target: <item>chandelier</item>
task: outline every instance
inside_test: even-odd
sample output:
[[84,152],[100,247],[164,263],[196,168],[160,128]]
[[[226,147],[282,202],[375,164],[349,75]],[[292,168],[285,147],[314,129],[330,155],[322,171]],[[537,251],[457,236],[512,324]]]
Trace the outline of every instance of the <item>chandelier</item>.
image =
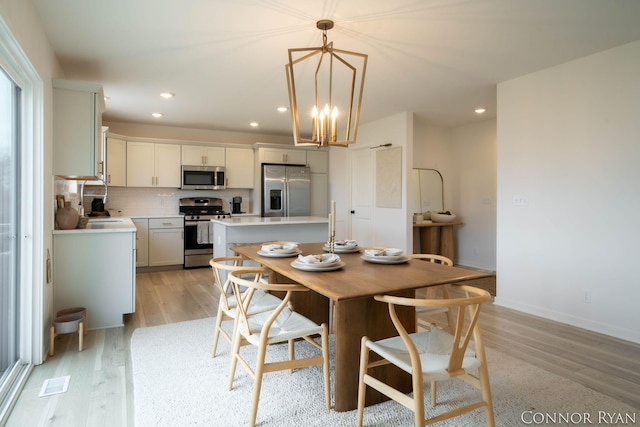
[[327,30],[333,28],[334,22],[330,20],[319,20],[315,26],[322,31],[323,46],[319,47],[288,49],[289,62],[285,64],[290,102],[295,145],[338,146],[347,146],[356,140],[368,55],[334,48],[333,42],[327,43]]

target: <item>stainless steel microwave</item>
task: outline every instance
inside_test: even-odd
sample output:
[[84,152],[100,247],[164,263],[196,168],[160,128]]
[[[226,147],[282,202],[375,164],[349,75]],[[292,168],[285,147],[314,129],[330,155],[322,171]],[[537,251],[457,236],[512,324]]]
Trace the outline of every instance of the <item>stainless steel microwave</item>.
[[225,189],[225,167],[219,166],[210,166],[182,165],[181,185],[181,189],[190,190],[218,190]]

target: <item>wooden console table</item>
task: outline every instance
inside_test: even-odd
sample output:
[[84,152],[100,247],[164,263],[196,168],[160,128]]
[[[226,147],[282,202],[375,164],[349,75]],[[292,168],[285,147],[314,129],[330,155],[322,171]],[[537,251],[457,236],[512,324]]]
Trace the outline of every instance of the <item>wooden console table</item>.
[[413,223],[414,232],[413,253],[429,253],[443,255],[455,262],[455,249],[454,226],[464,224],[460,222],[439,223],[434,222],[430,223]]

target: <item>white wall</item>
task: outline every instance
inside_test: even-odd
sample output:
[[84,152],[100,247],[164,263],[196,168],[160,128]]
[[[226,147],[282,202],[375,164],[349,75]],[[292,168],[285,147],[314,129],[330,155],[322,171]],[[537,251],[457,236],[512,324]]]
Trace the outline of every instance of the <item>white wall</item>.
[[193,141],[214,143],[243,144],[267,143],[278,144],[293,145],[293,139],[292,135],[278,136],[263,134],[258,131],[254,132],[237,132],[179,127],[154,125],[134,123],[114,122],[105,121],[103,125],[109,127],[109,132],[129,137],[154,138],[170,140]]
[[497,168],[496,161],[496,120],[488,120],[481,122],[455,128],[451,130],[451,150],[453,158],[447,191],[448,209],[452,210],[464,224],[456,228],[457,264],[494,271],[496,270],[496,196],[497,192],[496,181]]
[[414,149],[413,166],[420,168],[432,168],[437,170],[443,175],[444,201],[444,209],[453,211],[464,224],[455,227],[456,239],[456,264],[493,271],[496,270],[496,120],[488,120],[454,128],[444,128],[426,123],[416,123],[414,127]]
[[[411,213],[407,208],[407,185],[412,167],[411,159],[413,155],[413,114],[404,112],[369,123],[361,123],[358,130],[357,143],[345,149],[335,147],[330,150],[330,199],[336,200],[338,215],[336,223],[337,235],[351,235],[347,216],[350,209],[349,203],[351,186],[349,152],[354,149],[366,149],[388,143],[392,144],[392,148],[402,147],[402,202],[400,208],[384,208],[376,206],[374,190],[374,205],[372,223],[372,240],[371,245],[381,245],[401,248],[407,252],[412,252],[412,230],[410,226],[412,219]],[[375,153],[386,148],[374,148],[374,153],[372,165],[375,185]],[[341,206],[347,206],[344,210]]]
[[63,78],[61,68],[45,35],[38,15],[31,1],[19,0],[0,0],[0,16],[6,24],[41,81],[41,87],[35,91],[42,93],[42,99],[35,99],[35,114],[34,121],[41,122],[41,126],[35,126],[33,139],[25,142],[32,145],[25,150],[33,152],[33,163],[27,168],[35,170],[31,178],[35,199],[30,206],[39,212],[33,214],[34,223],[32,233],[34,250],[32,272],[23,276],[27,277],[32,276],[32,288],[29,292],[35,305],[34,309],[43,311],[34,316],[36,339],[41,345],[34,345],[33,363],[40,364],[48,349],[48,331],[53,319],[52,309],[53,291],[51,284],[47,284],[44,273],[47,254],[51,252],[54,204],[52,170],[52,78]]
[[[506,306],[640,343],[640,309],[640,266],[637,247],[640,240],[640,197],[638,192],[640,149],[640,41],[629,44],[503,83],[498,85],[497,153],[498,157],[497,254],[497,303]],[[528,206],[514,206],[514,196],[528,199]],[[591,303],[582,302],[586,291],[590,295]]]

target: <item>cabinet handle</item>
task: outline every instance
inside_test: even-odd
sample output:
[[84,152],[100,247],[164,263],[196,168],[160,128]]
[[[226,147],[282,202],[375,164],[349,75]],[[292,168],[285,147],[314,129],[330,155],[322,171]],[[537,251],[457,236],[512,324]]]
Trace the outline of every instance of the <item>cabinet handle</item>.
[[208,157],[206,156],[202,156],[202,163],[203,165],[207,165]]
[[170,222],[163,222],[162,225],[165,226],[170,226],[173,224]]
[[109,173],[107,176],[107,183],[110,184],[111,184],[111,177]]

